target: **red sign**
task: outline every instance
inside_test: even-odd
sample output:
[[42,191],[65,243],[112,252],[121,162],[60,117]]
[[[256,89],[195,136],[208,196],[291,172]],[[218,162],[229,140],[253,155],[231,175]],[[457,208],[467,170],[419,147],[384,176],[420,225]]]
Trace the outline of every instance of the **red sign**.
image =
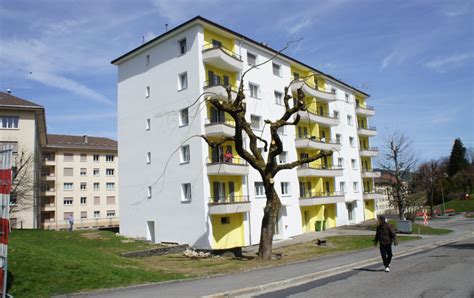
[[4,194],[9,195],[11,190],[11,188],[12,174],[11,169],[0,169],[0,194]]
[[2,297],[6,297],[6,290],[8,266],[8,239],[10,226],[9,223],[9,210],[10,196],[12,181],[12,171],[11,167],[12,155],[12,150],[0,151],[0,290],[2,294]]
[[426,208],[423,212],[424,226],[428,226],[428,219],[427,212]]

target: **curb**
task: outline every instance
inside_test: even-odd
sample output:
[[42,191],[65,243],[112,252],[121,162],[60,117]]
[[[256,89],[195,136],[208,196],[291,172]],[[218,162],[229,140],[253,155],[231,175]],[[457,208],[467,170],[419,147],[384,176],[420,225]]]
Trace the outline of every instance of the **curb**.
[[[352,270],[362,266],[368,266],[380,263],[380,258],[376,257],[372,258],[345,265],[329,269],[292,278],[260,285],[245,288],[217,293],[203,297],[215,298],[228,297],[235,297],[242,296],[246,297],[258,294],[262,294],[276,291],[284,289],[290,286],[297,286],[320,279],[332,276]],[[397,256],[392,257],[395,259],[411,255],[424,250],[427,248],[435,248],[446,244],[460,241],[474,237],[474,231],[469,235],[467,235],[423,245],[418,247],[406,249],[397,253]]]

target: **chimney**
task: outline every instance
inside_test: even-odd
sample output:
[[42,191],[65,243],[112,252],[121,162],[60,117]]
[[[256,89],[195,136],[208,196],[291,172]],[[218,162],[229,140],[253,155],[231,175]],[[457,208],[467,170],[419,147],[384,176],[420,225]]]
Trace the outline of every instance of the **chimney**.
[[9,88],[5,91],[9,94],[11,94],[12,90],[11,92],[11,88],[10,90]]
[[86,135],[83,136],[84,142],[86,145],[88,142],[88,136]]

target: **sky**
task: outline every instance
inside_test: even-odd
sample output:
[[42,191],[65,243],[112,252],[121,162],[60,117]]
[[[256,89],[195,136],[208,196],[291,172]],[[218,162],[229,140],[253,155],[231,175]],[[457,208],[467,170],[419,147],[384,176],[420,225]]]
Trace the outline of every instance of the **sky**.
[[30,100],[45,107],[48,133],[101,136],[116,138],[117,69],[110,61],[165,32],[165,23],[170,29],[197,15],[204,17],[276,49],[280,49],[289,41],[303,38],[299,43],[293,44],[285,53],[370,94],[368,104],[375,107],[376,115],[370,119],[370,126],[377,126],[378,136],[373,139],[372,145],[381,148],[388,135],[395,132],[405,133],[412,141],[413,150],[421,161],[449,156],[455,138],[460,137],[466,147],[474,147],[474,27],[473,0],[391,0],[343,0],[283,1],[151,0],[0,0],[0,91],[11,89],[13,95]]

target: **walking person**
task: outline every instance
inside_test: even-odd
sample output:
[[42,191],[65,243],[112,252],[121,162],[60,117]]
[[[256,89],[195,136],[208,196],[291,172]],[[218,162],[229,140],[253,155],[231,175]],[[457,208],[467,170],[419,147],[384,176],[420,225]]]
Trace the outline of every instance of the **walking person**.
[[391,225],[387,222],[385,216],[378,216],[378,224],[374,241],[374,245],[377,245],[377,243],[380,243],[380,252],[383,262],[385,268],[385,272],[390,272],[390,263],[393,255],[392,252],[392,243],[395,245],[399,245],[396,238],[396,234],[393,229]]
[[72,232],[73,231],[74,219],[72,214],[70,214],[67,219],[67,220],[69,224],[69,232]]

